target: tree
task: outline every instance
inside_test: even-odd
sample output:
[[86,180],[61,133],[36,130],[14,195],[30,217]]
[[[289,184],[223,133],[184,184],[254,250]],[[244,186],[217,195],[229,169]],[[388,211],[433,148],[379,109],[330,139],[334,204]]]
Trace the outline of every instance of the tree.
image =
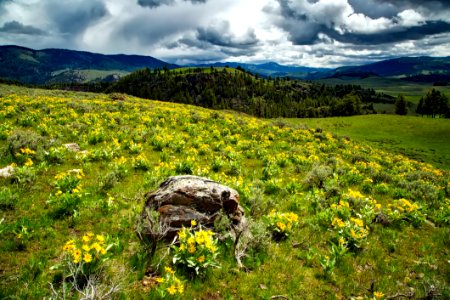
[[421,115],[425,114],[432,117],[441,116],[447,116],[449,113],[449,107],[448,98],[443,94],[439,91],[434,89],[428,92],[423,100],[422,106],[419,101]]
[[395,105],[395,113],[399,115],[406,115],[407,113],[407,103],[403,95],[399,95],[396,100]]
[[418,105],[416,109],[416,113],[421,115],[423,118],[424,112],[424,99],[422,96],[419,101]]

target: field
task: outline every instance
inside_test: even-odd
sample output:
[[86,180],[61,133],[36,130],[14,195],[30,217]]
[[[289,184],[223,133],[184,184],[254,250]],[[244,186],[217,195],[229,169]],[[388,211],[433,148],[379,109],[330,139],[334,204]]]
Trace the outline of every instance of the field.
[[[301,126],[250,117],[242,114],[209,110],[197,107],[140,99],[118,94],[109,95],[27,89],[2,85],[0,91],[0,168],[11,166],[14,170],[11,178],[0,178],[0,298],[81,298],[91,293],[125,299],[292,299],[392,299],[401,294],[416,297],[450,297],[450,199],[450,175],[447,171],[367,143]],[[214,235],[200,257],[196,248],[189,250],[191,263],[203,270],[204,276],[196,276],[187,266],[173,263],[173,257],[183,250],[160,241],[154,258],[149,256],[149,245],[138,238],[136,220],[142,210],[145,194],[156,189],[167,177],[178,174],[192,174],[211,178],[234,188],[239,192],[252,235],[240,240],[237,247],[242,250],[242,267],[236,262],[232,238],[223,233]],[[66,143],[77,143],[81,151],[73,152],[65,148]],[[205,266],[205,259],[221,268]],[[437,132],[427,135],[442,138]],[[445,129],[446,124],[432,127]]]
[[[411,102],[414,105],[408,109],[408,115],[415,115],[415,110],[420,98],[424,96],[433,88],[438,90],[449,98],[450,98],[450,86],[434,86],[430,83],[418,83],[405,81],[396,79],[373,77],[362,79],[342,79],[336,78],[319,80],[317,81],[326,84],[335,85],[339,84],[343,85],[350,84],[359,85],[364,88],[371,88],[378,92],[387,94],[396,97],[401,93],[407,101]],[[395,106],[392,104],[380,104],[373,104],[377,112],[382,113],[395,114]]]
[[448,170],[450,169],[450,121],[447,119],[437,119],[413,116],[381,115],[368,115],[366,116],[340,117],[316,119],[288,119],[288,123],[295,126],[304,125],[314,129],[319,128],[343,136],[347,136],[357,141],[363,142],[367,142],[373,146],[379,148],[396,153],[400,153],[412,158],[423,161]]
[[339,84],[352,84],[359,85],[364,88],[371,88],[378,92],[384,93],[395,97],[400,94],[404,95],[406,99],[416,104],[417,104],[420,98],[433,88],[437,89],[443,93],[448,97],[450,96],[450,86],[434,86],[429,83],[422,83],[410,82],[402,80],[378,77],[370,77],[363,79],[339,79],[337,78],[317,80],[326,84],[330,84],[334,85]]

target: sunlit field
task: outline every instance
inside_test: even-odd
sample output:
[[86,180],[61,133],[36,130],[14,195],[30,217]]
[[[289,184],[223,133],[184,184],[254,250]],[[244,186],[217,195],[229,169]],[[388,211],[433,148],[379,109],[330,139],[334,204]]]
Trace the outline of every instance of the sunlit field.
[[[375,299],[391,299],[401,294],[419,298],[434,297],[449,298],[450,250],[450,177],[448,171],[369,144],[323,130],[250,117],[242,114],[209,110],[198,107],[140,99],[118,94],[109,95],[37,90],[5,86],[0,87],[0,168],[12,166],[11,178],[0,178],[0,298],[81,298],[91,295],[128,299],[271,299]],[[223,232],[212,232],[195,224],[177,234],[181,243],[171,246],[160,240],[154,257],[150,255],[148,242],[140,240],[136,234],[137,220],[143,208],[145,195],[171,175],[191,174],[210,178],[238,190],[252,235],[237,244],[242,251],[241,266],[236,260],[232,237]],[[68,149],[64,144],[76,143],[80,149]],[[192,265],[199,267],[198,272],[191,269]]]

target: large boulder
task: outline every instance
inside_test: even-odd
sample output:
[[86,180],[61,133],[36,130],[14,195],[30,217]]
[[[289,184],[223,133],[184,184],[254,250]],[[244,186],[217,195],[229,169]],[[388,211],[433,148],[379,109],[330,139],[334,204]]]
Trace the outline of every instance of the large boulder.
[[160,185],[159,189],[146,195],[145,207],[158,211],[160,215],[160,221],[169,227],[166,237],[171,238],[184,226],[189,227],[192,220],[196,220],[200,224],[206,227],[212,228],[217,217],[223,214],[228,216],[234,226],[238,226],[243,220],[243,210],[239,203],[239,195],[237,191],[207,178],[195,176],[184,175],[170,177]]

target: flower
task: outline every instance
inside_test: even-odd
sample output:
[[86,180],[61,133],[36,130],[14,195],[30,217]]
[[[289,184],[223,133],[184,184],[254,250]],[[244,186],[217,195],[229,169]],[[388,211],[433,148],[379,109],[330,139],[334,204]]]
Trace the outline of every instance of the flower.
[[205,257],[203,255],[198,258],[197,257],[197,261],[200,263],[203,263],[205,261]]
[[160,277],[158,277],[154,280],[158,283],[163,283],[164,282],[164,278]]
[[86,253],[83,258],[84,262],[88,263],[92,261],[92,255],[88,253]]
[[24,164],[25,166],[30,167],[33,165],[33,161],[29,158],[27,158],[26,162]]
[[191,226],[194,227],[197,225],[197,221],[195,220],[191,220]]
[[172,284],[171,286],[167,288],[167,290],[170,295],[174,295],[175,294],[177,290],[175,285]]
[[99,243],[103,243],[105,239],[104,236],[100,235],[96,235],[96,238]]
[[188,252],[192,254],[195,253],[196,249],[194,245],[191,245],[190,247],[189,245]]
[[172,274],[176,273],[175,272],[171,267],[167,267],[166,265],[165,270],[165,272]]
[[385,295],[380,291],[377,291],[372,294],[377,298],[381,298]]
[[184,290],[184,286],[181,284],[180,283],[177,287],[179,295],[180,294],[182,294]]

